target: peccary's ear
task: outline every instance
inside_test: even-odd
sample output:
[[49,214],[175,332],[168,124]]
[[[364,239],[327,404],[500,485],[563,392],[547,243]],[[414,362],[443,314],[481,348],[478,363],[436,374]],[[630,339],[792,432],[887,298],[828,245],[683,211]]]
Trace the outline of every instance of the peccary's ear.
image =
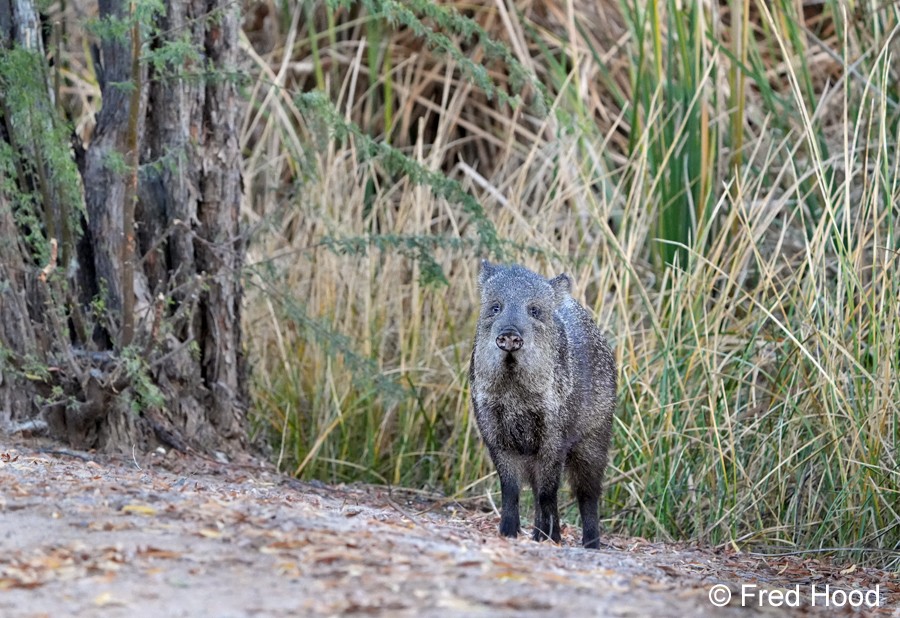
[[565,298],[569,296],[572,288],[572,279],[568,274],[562,273],[549,281],[550,284],[554,291],[557,303],[562,302]]
[[478,281],[479,286],[483,286],[496,272],[498,270],[498,266],[490,263],[487,259],[481,259]]

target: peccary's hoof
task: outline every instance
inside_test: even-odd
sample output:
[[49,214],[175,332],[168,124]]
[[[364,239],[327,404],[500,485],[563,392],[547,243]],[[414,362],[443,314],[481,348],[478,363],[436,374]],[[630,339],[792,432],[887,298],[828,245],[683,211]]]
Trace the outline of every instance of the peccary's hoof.
[[518,536],[520,527],[518,522],[511,518],[507,519],[501,518],[499,529],[500,535],[504,537],[514,538]]
[[600,531],[598,526],[594,525],[586,525],[583,530],[583,547],[590,549],[599,549],[600,545]]

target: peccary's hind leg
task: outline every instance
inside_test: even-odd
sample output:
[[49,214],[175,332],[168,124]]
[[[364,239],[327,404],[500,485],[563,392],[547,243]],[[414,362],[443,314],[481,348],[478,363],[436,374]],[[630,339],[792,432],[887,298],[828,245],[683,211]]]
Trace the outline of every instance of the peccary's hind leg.
[[548,538],[553,541],[559,543],[561,539],[558,505],[558,494],[561,472],[561,463],[543,463],[536,472],[534,485],[535,503],[535,518],[533,539],[539,542]]
[[583,533],[583,546],[587,548],[598,549],[600,536],[599,521],[599,502],[602,494],[603,476],[606,459],[605,444],[583,444],[579,448],[570,453],[567,463],[571,488],[578,504],[582,521]]
[[590,492],[580,492],[576,489],[576,496],[582,520],[583,534],[583,545],[585,548],[598,549],[600,536],[599,527],[598,510],[599,496]]

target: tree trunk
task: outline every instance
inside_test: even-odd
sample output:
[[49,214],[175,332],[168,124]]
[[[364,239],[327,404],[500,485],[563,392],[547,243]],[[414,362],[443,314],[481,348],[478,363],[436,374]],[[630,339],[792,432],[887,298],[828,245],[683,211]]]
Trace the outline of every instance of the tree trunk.
[[238,103],[233,82],[240,19],[237,6],[228,0],[166,1],[164,12],[154,12],[150,3],[99,0],[100,27],[94,60],[103,103],[87,150],[74,157],[52,99],[39,22],[31,0],[0,0],[0,399],[0,430],[42,429],[79,447],[130,450],[135,443],[147,449],[160,441],[181,448],[234,451],[246,447],[246,384],[240,325],[243,238],[239,223],[241,184],[237,129]]

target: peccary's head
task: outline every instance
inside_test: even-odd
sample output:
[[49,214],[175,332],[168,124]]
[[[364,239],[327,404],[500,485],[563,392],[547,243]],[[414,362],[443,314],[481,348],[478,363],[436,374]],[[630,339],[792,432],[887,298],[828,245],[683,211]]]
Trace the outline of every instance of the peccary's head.
[[568,275],[562,274],[549,280],[521,266],[501,266],[482,261],[479,277],[481,304],[476,337],[475,368],[476,374],[490,383],[513,377],[536,389],[546,389],[553,378],[562,337],[555,315],[557,309],[569,296],[572,282]]

